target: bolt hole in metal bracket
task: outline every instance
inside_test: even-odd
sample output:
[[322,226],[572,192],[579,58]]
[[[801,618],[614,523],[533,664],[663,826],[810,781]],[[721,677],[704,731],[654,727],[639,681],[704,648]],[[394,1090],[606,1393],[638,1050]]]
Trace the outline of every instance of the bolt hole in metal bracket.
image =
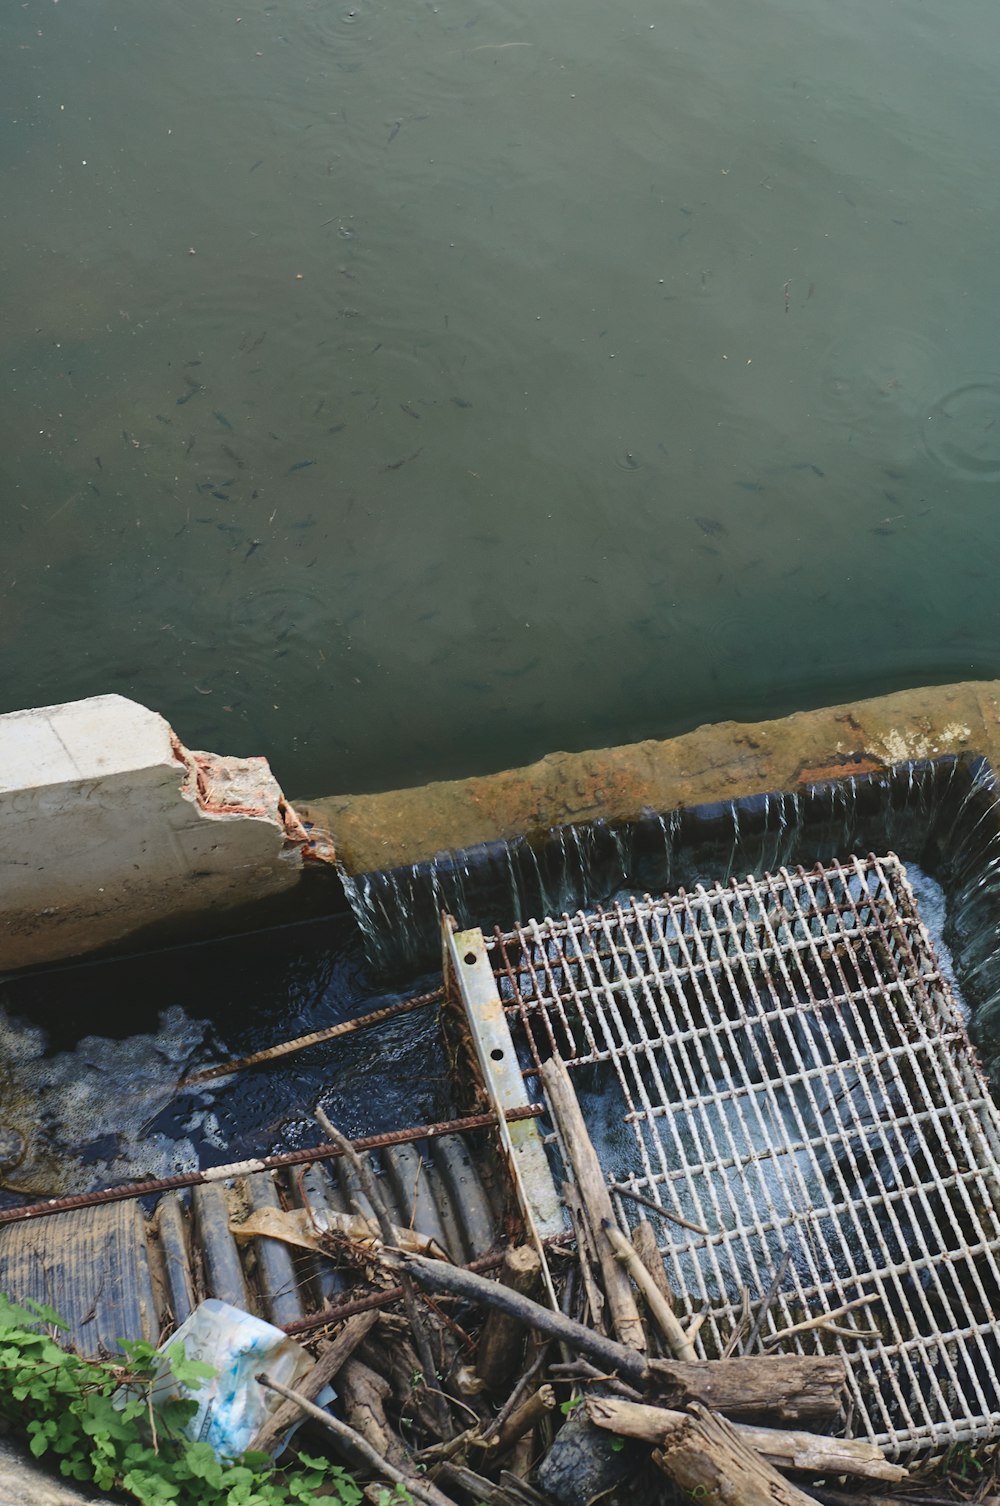
[[507,1122],[505,1112],[531,1104],[481,929],[452,932],[446,919],[442,933],[446,983],[453,981],[461,998],[483,1085],[497,1118],[497,1130],[528,1237],[540,1255],[546,1296],[555,1311],[559,1307],[542,1241],[565,1230],[563,1207],[550,1169],[541,1133],[534,1119]]

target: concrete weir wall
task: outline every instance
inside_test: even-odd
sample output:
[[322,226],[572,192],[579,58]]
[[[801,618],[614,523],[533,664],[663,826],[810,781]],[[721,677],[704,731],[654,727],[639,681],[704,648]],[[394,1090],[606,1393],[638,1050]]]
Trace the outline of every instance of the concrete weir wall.
[[955,752],[980,752],[1000,768],[1000,682],[968,682],[915,690],[751,724],[722,722],[670,739],[575,754],[555,753],[525,768],[374,795],[342,795],[288,805],[264,758],[229,758],[186,750],[160,715],[117,695],[0,716],[0,970],[11,970],[106,949],[237,930],[343,906],[332,857],[352,874],[422,862],[442,852],[573,822],[626,820],[642,813],[778,790],[870,771],[904,760]]
[[992,680],[923,688],[755,723],[719,722],[673,738],[579,753],[554,753],[529,766],[484,776],[373,795],[349,795],[295,803],[300,815],[329,830],[343,866],[353,874],[420,863],[446,851],[570,823],[633,819],[645,809],[661,811],[747,795],[792,790],[802,785],[876,770],[897,762],[956,752],[980,752],[1000,769],[1000,683]]
[[185,750],[162,716],[116,694],[0,716],[0,969],[9,970],[95,951],[173,921],[177,930],[215,916],[221,930],[230,911],[294,890],[310,851],[310,839],[286,801],[264,758],[229,758]]

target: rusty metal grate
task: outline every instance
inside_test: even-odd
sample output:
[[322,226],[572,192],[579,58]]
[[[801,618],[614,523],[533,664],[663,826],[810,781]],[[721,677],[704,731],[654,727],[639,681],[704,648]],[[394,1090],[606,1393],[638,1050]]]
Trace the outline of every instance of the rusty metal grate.
[[[708,1311],[697,1342],[706,1357],[724,1352],[749,1301],[758,1308],[778,1274],[782,1277],[753,1348],[844,1354],[852,1376],[851,1431],[902,1457],[994,1434],[1000,1414],[1000,1344],[993,1321],[1000,1299],[1000,1121],[898,858],[893,855],[774,875],[520,926],[489,941],[489,955],[525,1071],[557,1051],[570,1067],[606,1172],[705,1232],[659,1220],[666,1270],[686,1312]],[[625,1228],[641,1210],[618,1196],[617,1210]],[[831,1326],[779,1334],[827,1312]]]

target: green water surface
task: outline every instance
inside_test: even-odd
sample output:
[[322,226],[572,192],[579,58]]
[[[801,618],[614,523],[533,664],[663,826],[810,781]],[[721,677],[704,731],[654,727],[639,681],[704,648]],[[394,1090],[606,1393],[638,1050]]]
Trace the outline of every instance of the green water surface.
[[385,787],[521,763],[546,751],[668,735],[710,718],[761,716],[919,683],[1000,674],[997,560],[1000,543],[1000,5],[986,0],[267,0],[7,0],[0,11],[0,342],[0,710],[116,690],[162,710],[190,746],[266,755],[292,795]]

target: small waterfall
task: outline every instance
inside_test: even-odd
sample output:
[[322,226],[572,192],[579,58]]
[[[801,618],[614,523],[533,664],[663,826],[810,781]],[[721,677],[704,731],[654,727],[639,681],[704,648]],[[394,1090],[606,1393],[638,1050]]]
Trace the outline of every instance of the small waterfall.
[[1000,802],[992,769],[982,758],[951,756],[902,764],[873,774],[666,812],[647,811],[631,822],[568,825],[444,854],[410,867],[341,877],[373,967],[387,978],[438,966],[441,912],[453,914],[460,927],[508,928],[516,922],[589,908],[625,894],[659,893],[848,856],[891,850],[938,881],[946,894],[945,940],[973,1018],[971,1027],[989,1066],[1000,1068]]

